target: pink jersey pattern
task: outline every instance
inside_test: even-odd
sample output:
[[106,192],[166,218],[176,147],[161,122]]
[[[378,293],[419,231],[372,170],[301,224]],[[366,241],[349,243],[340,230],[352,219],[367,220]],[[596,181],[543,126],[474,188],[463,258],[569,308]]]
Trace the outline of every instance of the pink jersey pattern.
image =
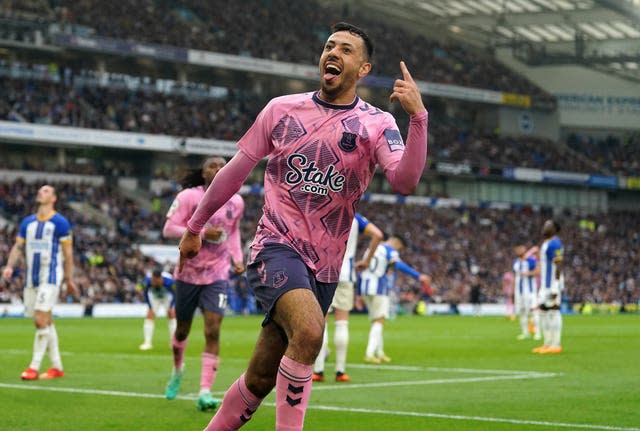
[[[224,232],[219,242],[213,243],[203,238],[203,245],[198,255],[186,262],[182,272],[178,273],[177,266],[174,272],[174,278],[190,284],[202,285],[209,284],[215,281],[228,279],[232,259],[236,262],[242,262],[242,252],[239,226],[244,210],[244,200],[240,195],[236,194],[208,219],[207,226],[220,227]],[[180,238],[186,229],[187,223],[206,191],[203,186],[186,189],[178,193],[167,214],[167,219],[163,231],[164,237]]]
[[[302,93],[274,98],[261,112],[253,125],[238,143],[240,150],[255,161],[269,155],[264,180],[264,211],[251,247],[250,263],[267,243],[284,244],[296,250],[320,282],[337,282],[349,233],[359,199],[366,190],[377,164],[385,173],[397,166],[404,152],[405,146],[394,119],[391,115],[357,98],[351,105],[331,105],[318,98],[316,93]],[[426,123],[426,113],[416,114],[420,122]],[[426,144],[426,126],[422,138]]]

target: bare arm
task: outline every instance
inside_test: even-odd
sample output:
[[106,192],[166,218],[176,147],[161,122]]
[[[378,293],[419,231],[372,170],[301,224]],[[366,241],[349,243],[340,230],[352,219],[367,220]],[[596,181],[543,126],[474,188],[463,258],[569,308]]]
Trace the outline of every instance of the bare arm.
[[372,258],[378,246],[383,238],[383,233],[376,225],[372,223],[368,223],[364,229],[363,233],[371,238],[369,245],[365,253],[364,258],[360,261],[356,262],[356,269],[364,269],[369,267]]
[[2,277],[6,280],[10,280],[13,273],[15,267],[18,263],[20,259],[24,256],[24,241],[19,239],[16,242],[10,251],[7,263],[2,273]]
[[556,265],[555,279],[558,280],[561,278],[561,274],[562,270],[561,270],[563,262],[563,257],[561,256],[557,256],[554,258],[554,262]]
[[64,276],[63,281],[66,283],[69,293],[74,294],[76,291],[76,287],[75,283],[73,279],[74,266],[73,253],[72,240],[61,242],[64,259]]

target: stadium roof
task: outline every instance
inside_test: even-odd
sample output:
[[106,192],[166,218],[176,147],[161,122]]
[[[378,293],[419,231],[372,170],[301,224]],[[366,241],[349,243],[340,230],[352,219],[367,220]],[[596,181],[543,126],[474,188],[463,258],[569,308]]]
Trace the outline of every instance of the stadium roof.
[[460,39],[478,46],[491,48],[512,47],[514,55],[522,61],[530,65],[553,64],[580,64],[630,79],[640,80],[640,0],[347,0],[347,4],[376,16],[393,21],[397,25],[403,25],[432,37]]

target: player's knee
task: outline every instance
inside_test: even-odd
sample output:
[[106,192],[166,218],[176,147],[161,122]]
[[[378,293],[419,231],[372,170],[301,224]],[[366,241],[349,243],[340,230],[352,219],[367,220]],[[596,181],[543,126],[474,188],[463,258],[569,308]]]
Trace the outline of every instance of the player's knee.
[[324,325],[318,322],[312,320],[307,322],[299,327],[294,329],[292,339],[290,340],[290,344],[296,347],[303,356],[308,356],[315,358],[319,352],[322,345],[324,330]]
[[213,325],[205,327],[204,332],[205,337],[207,342],[212,343],[210,342],[216,343],[219,341],[220,331],[220,325]]
[[247,372],[245,375],[245,383],[247,387],[253,394],[259,398],[264,398],[272,391],[275,386],[276,382],[276,377],[273,373]]
[[36,328],[41,329],[45,328],[51,324],[51,320],[49,316],[45,314],[41,313],[35,313],[34,317],[34,321]]
[[188,337],[190,330],[190,326],[182,326],[178,324],[175,331],[175,338],[179,341],[183,341]]

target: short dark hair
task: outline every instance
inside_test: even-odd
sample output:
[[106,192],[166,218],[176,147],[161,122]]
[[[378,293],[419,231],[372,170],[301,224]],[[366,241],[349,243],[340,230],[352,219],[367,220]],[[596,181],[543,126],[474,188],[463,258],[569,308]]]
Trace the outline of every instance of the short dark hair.
[[152,271],[152,276],[155,277],[161,277],[162,275],[162,270],[158,268],[157,268]]
[[371,40],[364,30],[354,25],[344,22],[338,22],[332,26],[332,32],[346,31],[351,33],[357,35],[363,39],[366,48],[367,54],[367,58],[369,59],[373,56],[374,50],[373,44]]
[[390,239],[394,238],[399,241],[403,248],[407,248],[407,244],[408,245],[405,239],[399,235],[395,234],[391,234],[387,235],[385,232],[384,236],[386,236],[386,237],[385,241]]

